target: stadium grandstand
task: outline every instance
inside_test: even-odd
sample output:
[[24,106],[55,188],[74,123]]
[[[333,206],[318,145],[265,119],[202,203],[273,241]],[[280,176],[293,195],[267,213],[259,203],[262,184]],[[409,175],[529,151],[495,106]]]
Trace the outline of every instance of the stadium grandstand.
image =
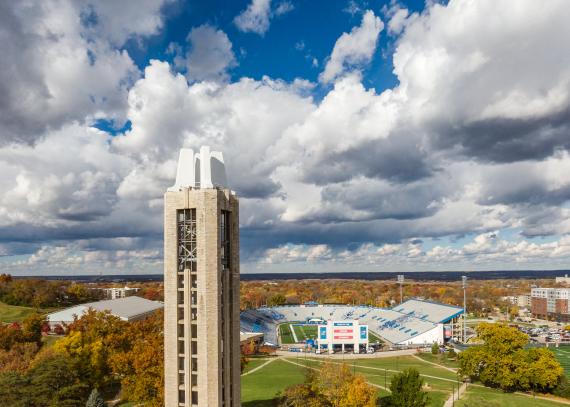
[[312,324],[312,321],[345,320],[358,319],[359,323],[368,325],[370,331],[391,345],[422,345],[431,344],[435,342],[440,344],[460,334],[459,322],[463,312],[462,308],[416,299],[411,299],[390,309],[367,306],[335,305],[323,305],[312,303],[271,307],[264,307],[242,311],[240,319],[241,333],[263,333],[265,344],[280,345],[278,330],[279,325],[289,323],[301,323]]

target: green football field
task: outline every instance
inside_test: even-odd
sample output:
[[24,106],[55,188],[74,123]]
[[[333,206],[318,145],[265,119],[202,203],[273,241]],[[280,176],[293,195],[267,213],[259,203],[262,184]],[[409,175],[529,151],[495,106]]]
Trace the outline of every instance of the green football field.
[[[306,339],[317,339],[317,326],[313,324],[306,324],[295,322],[280,324],[279,329],[282,344],[292,344],[305,342]],[[369,332],[369,343],[384,342],[378,336],[371,332]],[[296,335],[297,341],[294,338]],[[295,334],[294,337],[292,330]]]
[[557,348],[553,347],[548,348],[555,354],[557,359],[563,368],[567,376],[570,376],[570,346],[566,345],[567,346],[561,346]]
[[317,335],[317,326],[315,325],[297,324],[293,324],[292,326],[298,341],[299,342],[304,342],[308,339],[316,339]]

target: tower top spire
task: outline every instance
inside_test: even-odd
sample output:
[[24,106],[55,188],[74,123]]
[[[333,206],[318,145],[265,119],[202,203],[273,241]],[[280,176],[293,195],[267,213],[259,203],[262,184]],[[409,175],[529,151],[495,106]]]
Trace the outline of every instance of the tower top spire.
[[216,151],[210,151],[210,146],[202,146],[196,154],[192,149],[182,148],[180,151],[175,184],[167,190],[170,191],[177,191],[186,188],[198,188],[203,189],[220,187],[223,188],[229,188],[227,180],[224,161],[222,152]]

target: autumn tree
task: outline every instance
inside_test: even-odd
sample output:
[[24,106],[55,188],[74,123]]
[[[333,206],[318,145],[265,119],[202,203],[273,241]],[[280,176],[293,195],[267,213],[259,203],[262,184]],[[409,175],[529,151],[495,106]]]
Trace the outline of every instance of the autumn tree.
[[45,317],[38,313],[33,313],[28,316],[23,320],[22,325],[22,330],[23,338],[25,342],[33,342],[41,346],[42,328],[46,322]]
[[528,337],[514,328],[509,327],[503,324],[496,324],[482,323],[476,329],[478,338],[484,341],[483,345],[476,346],[468,349],[459,355],[460,373],[480,381],[487,386],[499,388],[505,391],[530,390],[551,391],[558,383],[563,373],[562,368],[551,351],[547,349],[524,348],[528,341]]
[[318,407],[326,407],[330,406],[341,407],[371,407],[376,406],[377,397],[376,390],[365,381],[364,377],[353,373],[348,365],[329,362],[325,362],[318,371],[307,371],[305,383],[289,387],[283,392],[279,405],[286,407],[299,407],[303,406]]
[[20,326],[12,324],[13,325],[4,325],[0,323],[0,349],[8,351],[17,343],[26,342]]
[[423,407],[428,405],[429,401],[429,397],[426,391],[423,390],[423,379],[420,378],[419,372],[415,369],[411,368],[412,369],[407,369],[392,378],[390,386],[391,395],[387,397],[383,400],[383,404],[392,407]]
[[109,363],[109,355],[117,345],[114,341],[115,337],[126,330],[129,324],[112,315],[108,312],[97,312],[90,309],[80,318],[75,320],[69,327],[67,335],[56,342],[53,347],[55,351],[66,354],[82,367],[82,374],[90,388],[96,387],[101,389],[108,385],[112,385],[115,381]]
[[121,378],[121,387],[124,398],[131,401],[142,403],[148,407],[159,407],[164,405],[164,350],[163,327],[163,312],[158,312],[145,320],[134,322],[123,331],[114,335],[110,341],[115,345],[110,358],[110,364],[114,375]]
[[38,351],[38,345],[35,343],[21,342],[23,343],[16,343],[8,350],[0,349],[0,372],[15,372],[24,373],[30,366]]

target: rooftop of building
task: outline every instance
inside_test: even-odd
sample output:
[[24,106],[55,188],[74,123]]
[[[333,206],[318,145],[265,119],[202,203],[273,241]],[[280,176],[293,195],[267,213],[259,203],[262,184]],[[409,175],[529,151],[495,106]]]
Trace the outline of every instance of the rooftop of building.
[[73,321],[75,315],[78,319],[90,308],[97,311],[108,311],[112,314],[126,321],[130,321],[163,308],[164,306],[162,302],[148,300],[137,296],[128,296],[130,297],[86,303],[48,314],[47,321]]
[[446,304],[423,300],[417,299],[410,299],[397,306],[393,307],[393,310],[408,315],[413,316],[417,318],[435,323],[445,323],[458,316],[463,313],[463,308]]

